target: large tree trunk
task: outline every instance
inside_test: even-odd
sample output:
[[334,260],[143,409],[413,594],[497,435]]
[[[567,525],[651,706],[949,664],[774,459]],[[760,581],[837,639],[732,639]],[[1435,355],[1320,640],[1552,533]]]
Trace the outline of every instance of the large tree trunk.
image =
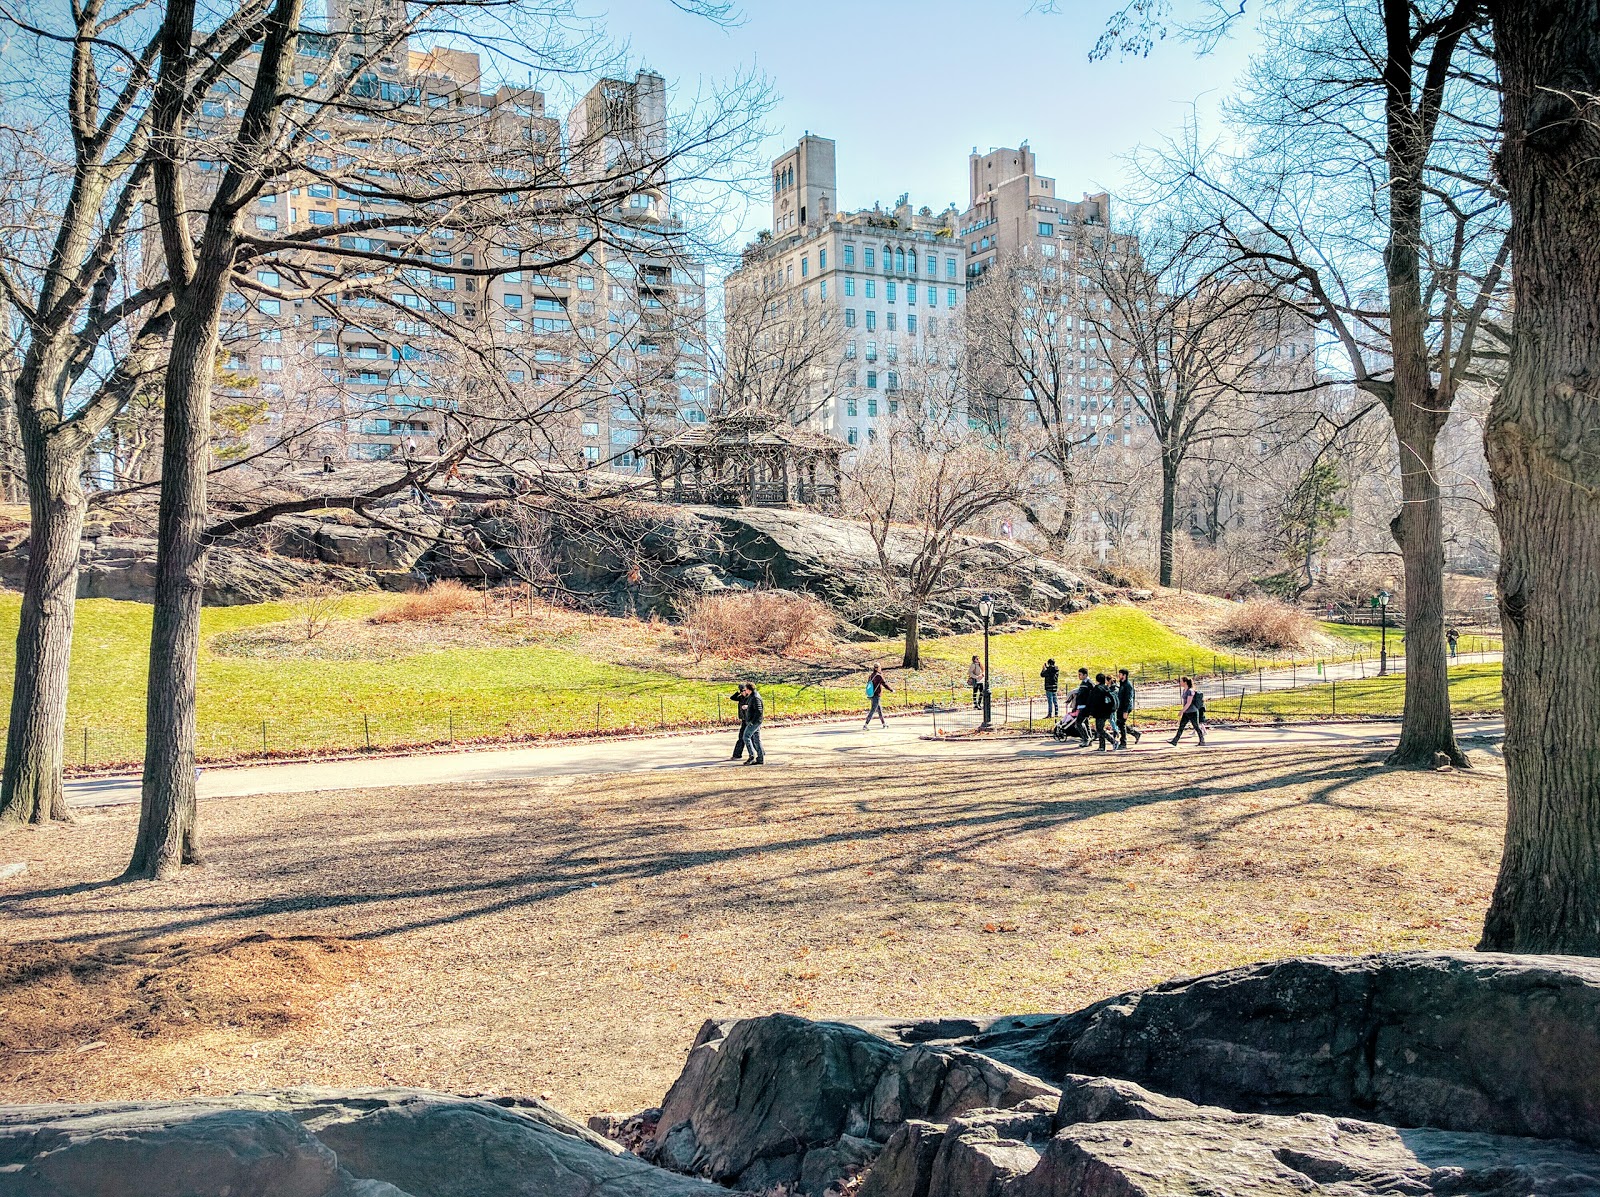
[[1448,663],[1444,632],[1444,542],[1442,501],[1435,468],[1435,447],[1443,419],[1432,403],[1402,401],[1398,386],[1392,412],[1400,454],[1402,506],[1390,527],[1401,551],[1405,583],[1405,689],[1401,737],[1388,762],[1396,766],[1432,768],[1439,753],[1459,767],[1467,763],[1454,738],[1448,683]]
[[907,669],[921,670],[919,631],[919,609],[909,607],[904,620],[905,628],[903,667]]
[[177,311],[165,385],[164,440],[154,604],[147,690],[147,732],[139,824],[133,856],[124,875],[129,878],[169,878],[185,864],[203,863],[196,844],[195,736],[199,625],[207,556],[203,532],[206,512],[210,401],[221,298],[191,293]]
[[37,429],[26,439],[31,521],[28,557],[16,644],[16,661],[3,776],[0,780],[0,821],[35,823],[70,819],[63,792],[64,739],[81,536],[86,505],[81,479],[82,456],[78,449]]
[[1509,195],[1513,230],[1514,332],[1507,377],[1492,406],[1486,437],[1502,547],[1499,583],[1504,642],[1508,822],[1501,869],[1479,947],[1485,950],[1600,955],[1600,418],[1600,101],[1600,0],[1529,0],[1493,5],[1495,51],[1502,79],[1504,143],[1498,168]]
[[1163,451],[1161,463],[1162,469],[1162,487],[1158,546],[1159,560],[1159,584],[1163,587],[1172,587],[1174,571],[1177,499],[1179,464],[1170,453]]

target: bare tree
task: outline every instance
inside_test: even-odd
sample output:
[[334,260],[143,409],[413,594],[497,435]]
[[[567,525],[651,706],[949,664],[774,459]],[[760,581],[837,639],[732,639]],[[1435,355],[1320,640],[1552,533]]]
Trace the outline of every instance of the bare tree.
[[[66,9],[45,4],[0,12],[0,39],[5,42],[4,127],[0,129],[0,303],[5,322],[6,426],[20,444],[31,520],[0,807],[0,820],[35,821],[67,818],[61,779],[67,683],[78,574],[79,542],[87,501],[82,479],[86,454],[102,431],[158,365],[169,314],[165,287],[141,283],[138,244],[152,128],[153,69],[159,53],[144,4],[92,1]],[[194,47],[217,70],[225,70],[248,47],[248,17],[226,18]]]
[[901,618],[904,634],[903,667],[920,669],[920,616],[935,599],[959,592],[966,583],[961,566],[982,547],[966,534],[1017,501],[1021,471],[1016,460],[936,413],[909,411],[859,454],[845,480],[843,503],[847,513],[863,521],[876,551],[879,583],[889,608]]
[[724,332],[714,366],[719,408],[725,411],[753,409],[779,415],[795,426],[808,423],[831,402],[845,368],[846,330],[837,315],[821,304],[812,305],[794,298],[763,294],[753,273],[739,286],[731,283],[725,288],[722,317]]
[[[1108,360],[1116,392],[1126,397],[1149,425],[1160,466],[1159,582],[1172,586],[1178,491],[1185,462],[1197,451],[1241,435],[1247,400],[1269,387],[1283,320],[1272,283],[1223,256],[1207,252],[1208,232],[1172,219],[1152,226],[1136,241],[1107,239],[1085,249],[1077,264],[1104,300],[1087,319],[1092,350]],[[1115,394],[1095,396],[1096,405],[1116,423]]]
[[1087,298],[1073,273],[1051,259],[1013,256],[1000,261],[970,294],[966,308],[968,388],[973,397],[973,417],[996,439],[1029,464],[1018,505],[1030,527],[1044,540],[1048,552],[1063,555],[1073,532],[1077,509],[1079,456],[1099,430],[1091,431],[1081,384],[1087,343]]
[[[466,120],[446,101],[438,110],[398,73],[412,36],[473,38],[476,17],[488,6],[516,46],[545,71],[581,70],[592,62],[593,39],[570,36],[580,24],[565,2],[489,5],[472,0],[386,7],[381,18],[318,31],[304,26],[302,0],[265,0],[254,8],[250,55],[228,79],[237,98],[237,118],[196,135],[191,105],[194,77],[212,65],[194,49],[204,38],[193,0],[176,0],[161,14],[149,162],[161,250],[173,303],[163,398],[161,499],[140,827],[126,876],[168,876],[199,857],[195,833],[193,753],[198,620],[207,546],[220,536],[329,501],[320,496],[276,503],[207,526],[215,358],[231,293],[261,294],[273,302],[347,295],[400,312],[428,311],[431,326],[451,331],[455,351],[490,366],[463,383],[461,416],[470,438],[426,464],[406,452],[403,467],[366,492],[337,500],[353,509],[400,488],[436,485],[470,451],[498,457],[514,451],[549,468],[555,440],[529,451],[544,435],[537,418],[559,399],[585,393],[586,383],[641,356],[607,333],[605,359],[562,361],[572,345],[530,351],[530,359],[575,367],[526,392],[510,385],[495,343],[477,335],[477,306],[438,301],[427,265],[435,232],[493,248],[453,266],[454,276],[481,279],[574,266],[603,246],[618,246],[646,329],[671,320],[672,262],[637,260],[642,244],[670,254],[675,232],[654,216],[672,167],[754,133],[759,106],[726,96],[707,104],[690,128],[641,132],[634,122],[611,123],[614,105],[604,88],[581,110],[585,125],[565,153],[534,153],[491,123]],[[315,224],[300,230],[246,222],[246,212],[265,196],[301,182],[339,188],[357,203],[334,237]],[[639,401],[652,416],[678,396],[662,369]]]

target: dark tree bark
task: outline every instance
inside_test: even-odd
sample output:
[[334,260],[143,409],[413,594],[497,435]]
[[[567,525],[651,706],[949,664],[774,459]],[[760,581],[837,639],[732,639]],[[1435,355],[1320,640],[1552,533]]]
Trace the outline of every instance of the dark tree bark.
[[1486,439],[1502,547],[1499,582],[1504,641],[1508,823],[1501,869],[1479,947],[1485,950],[1600,955],[1600,236],[1600,0],[1507,0],[1490,8],[1502,82],[1504,143],[1498,166],[1513,212],[1514,336],[1506,379],[1491,409]]
[[16,661],[3,776],[0,780],[0,821],[35,823],[70,820],[62,786],[66,714],[81,535],[87,501],[80,480],[84,453],[75,440],[52,437],[39,428],[28,432],[23,441],[27,473],[30,515],[29,555],[24,583],[16,644]]
[[915,607],[909,607],[904,618],[904,641],[903,664],[904,669],[921,670],[919,625],[920,609]]
[[1177,495],[1181,462],[1169,449],[1161,452],[1162,488],[1158,542],[1159,564],[1159,584],[1163,587],[1171,587],[1173,583],[1175,560],[1175,542],[1177,519]]

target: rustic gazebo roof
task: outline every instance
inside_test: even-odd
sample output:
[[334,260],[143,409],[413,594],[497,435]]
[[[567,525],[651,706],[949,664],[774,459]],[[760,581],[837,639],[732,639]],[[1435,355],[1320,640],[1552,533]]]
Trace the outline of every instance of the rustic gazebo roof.
[[756,409],[746,409],[710,418],[706,424],[637,446],[637,452],[649,457],[658,492],[665,497],[665,479],[671,476],[673,496],[685,501],[825,505],[837,500],[839,461],[849,445],[823,432],[794,425],[782,415]]

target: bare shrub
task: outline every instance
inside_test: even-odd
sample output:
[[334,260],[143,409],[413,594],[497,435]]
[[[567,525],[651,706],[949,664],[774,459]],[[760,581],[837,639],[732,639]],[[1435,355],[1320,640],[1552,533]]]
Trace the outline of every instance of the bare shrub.
[[1223,617],[1214,627],[1214,634],[1222,642],[1239,648],[1274,651],[1303,649],[1317,636],[1316,624],[1303,610],[1278,601],[1261,599],[1243,603]]
[[697,658],[707,655],[745,657],[760,654],[785,655],[809,643],[827,638],[836,619],[826,604],[811,596],[759,590],[755,591],[729,591],[702,596],[693,603],[686,620],[689,636]]
[[472,590],[458,581],[445,580],[434,583],[425,591],[405,596],[371,616],[371,622],[377,624],[430,621],[477,608],[480,604],[479,596]]
[[293,613],[292,624],[306,643],[313,641],[326,632],[342,612],[344,595],[337,587],[324,583],[307,584],[287,600]]

